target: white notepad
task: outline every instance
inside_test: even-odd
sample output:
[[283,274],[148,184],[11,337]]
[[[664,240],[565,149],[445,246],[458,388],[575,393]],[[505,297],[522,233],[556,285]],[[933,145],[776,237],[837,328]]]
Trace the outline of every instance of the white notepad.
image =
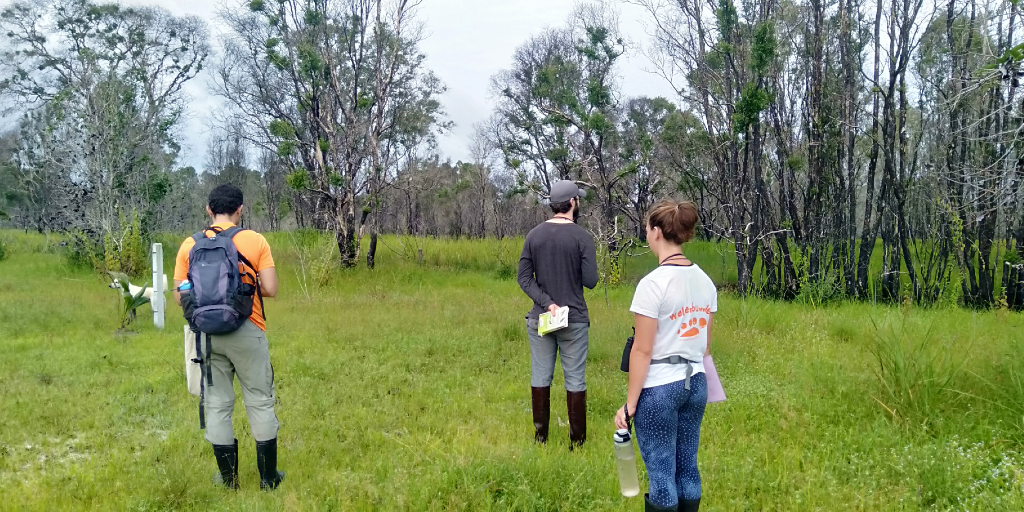
[[568,319],[569,307],[562,307],[557,309],[554,317],[550,312],[539,315],[538,334],[543,335],[568,327]]

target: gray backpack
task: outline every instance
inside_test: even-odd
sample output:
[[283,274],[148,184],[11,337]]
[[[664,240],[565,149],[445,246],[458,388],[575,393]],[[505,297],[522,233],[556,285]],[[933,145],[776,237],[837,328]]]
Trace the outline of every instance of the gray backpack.
[[[254,295],[258,297],[262,308],[263,301],[256,269],[237,249],[232,239],[243,230],[234,226],[225,230],[215,227],[207,228],[215,233],[208,237],[205,230],[192,235],[195,243],[189,254],[188,280],[191,287],[188,293],[182,293],[181,303],[185,317],[195,335],[197,358],[192,360],[199,365],[202,374],[200,396],[200,427],[205,429],[205,386],[212,386],[212,371],[208,360],[211,353],[211,336],[230,333],[241,327],[252,315]],[[202,336],[206,333],[206,350],[202,349]],[[247,276],[252,284],[241,279]],[[240,268],[239,263],[243,264],[247,269]]]
[[[258,288],[258,275],[252,264],[238,252],[233,239],[242,229],[234,226],[225,230],[211,228],[214,234],[208,237],[204,230],[193,235],[195,243],[189,254],[188,279],[191,285],[191,311],[185,311],[186,318],[195,331],[212,335],[225,334],[235,331],[247,321],[252,313],[254,295],[259,295],[262,304],[262,297]],[[240,270],[239,261],[253,271]],[[251,284],[242,281],[242,276],[248,276]]]

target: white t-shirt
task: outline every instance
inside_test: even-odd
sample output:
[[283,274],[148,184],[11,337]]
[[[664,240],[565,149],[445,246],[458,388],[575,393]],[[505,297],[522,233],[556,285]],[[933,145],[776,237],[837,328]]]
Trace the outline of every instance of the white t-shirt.
[[[657,320],[658,326],[652,353],[652,360],[677,355],[694,362],[688,363],[692,374],[704,372],[703,359],[708,341],[708,327],[713,313],[717,312],[717,291],[715,285],[703,270],[695,264],[688,266],[660,266],[642,279],[636,289],[630,311]],[[649,388],[686,379],[687,364],[660,364],[651,365],[643,388]]]

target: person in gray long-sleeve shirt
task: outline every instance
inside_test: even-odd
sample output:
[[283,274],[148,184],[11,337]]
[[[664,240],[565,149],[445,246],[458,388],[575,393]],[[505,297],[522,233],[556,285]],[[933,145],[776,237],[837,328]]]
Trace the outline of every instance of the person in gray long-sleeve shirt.
[[[579,213],[579,199],[585,195],[572,181],[562,180],[552,186],[550,198],[554,218],[537,226],[527,235],[518,269],[518,283],[535,304],[527,315],[527,329],[531,345],[532,375],[531,379],[533,416],[536,442],[547,442],[550,411],[550,393],[556,357],[560,351],[567,395],[571,450],[586,441],[586,391],[585,372],[588,347],[589,315],[583,292],[584,287],[593,289],[598,283],[595,243],[589,233],[575,223]],[[538,332],[538,316],[546,312],[554,312],[560,307],[569,307],[569,327],[541,336]]]

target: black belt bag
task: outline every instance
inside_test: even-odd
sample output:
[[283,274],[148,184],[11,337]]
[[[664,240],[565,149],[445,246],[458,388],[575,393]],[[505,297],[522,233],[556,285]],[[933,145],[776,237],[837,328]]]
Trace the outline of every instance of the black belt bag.
[[[690,390],[690,379],[692,375],[692,367],[688,364],[698,362],[689,360],[679,355],[672,355],[668,357],[659,359],[652,359],[650,365],[669,364],[687,364],[686,376],[684,386],[686,390]],[[635,328],[633,328],[634,336],[628,337],[624,348],[621,360],[620,370],[627,373],[629,372],[629,365],[631,352],[635,339]]]

